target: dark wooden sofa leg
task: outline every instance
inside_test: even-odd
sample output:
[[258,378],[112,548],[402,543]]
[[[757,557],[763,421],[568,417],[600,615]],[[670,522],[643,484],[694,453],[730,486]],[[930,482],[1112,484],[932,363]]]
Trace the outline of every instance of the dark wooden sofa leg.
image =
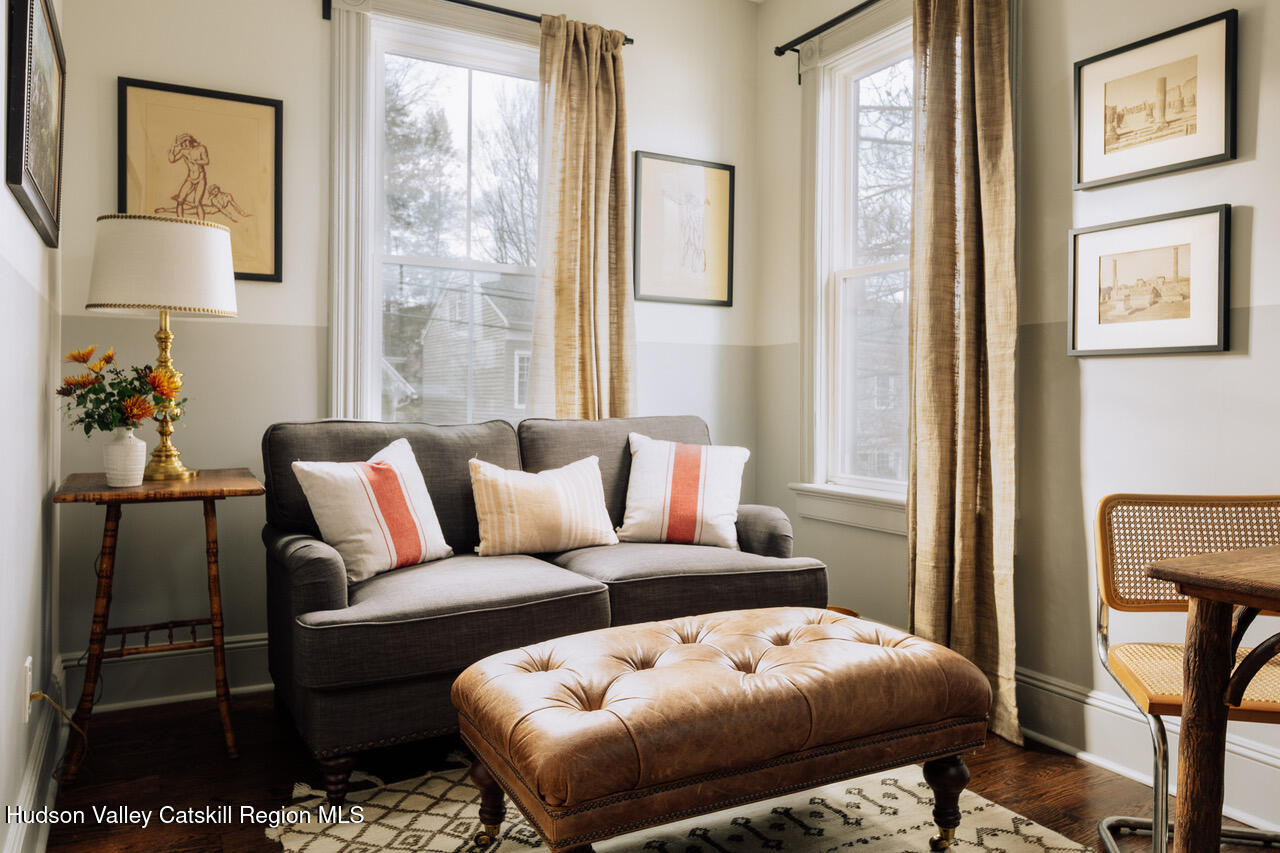
[[960,823],[959,797],[970,779],[970,773],[961,756],[954,755],[928,761],[923,764],[924,779],[934,793],[933,818],[939,830],[938,834],[930,839],[930,849],[934,851],[948,850],[954,841],[956,829]]
[[355,762],[355,755],[344,755],[335,757],[318,759],[323,771],[324,787],[327,793],[327,800],[330,805],[339,806],[343,804],[349,788],[350,778]]
[[481,792],[481,802],[479,814],[482,829],[474,836],[474,843],[481,848],[487,847],[497,840],[505,813],[505,794],[480,757],[473,757],[469,776]]

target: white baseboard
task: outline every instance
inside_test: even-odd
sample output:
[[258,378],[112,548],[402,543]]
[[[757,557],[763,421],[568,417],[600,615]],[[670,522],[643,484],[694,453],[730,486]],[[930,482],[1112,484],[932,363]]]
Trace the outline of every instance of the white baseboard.
[[[94,706],[95,713],[208,698],[215,696],[212,663],[212,649],[197,648],[110,659],[103,661],[102,694]],[[267,663],[267,634],[259,633],[226,637],[224,643],[232,695],[259,692],[272,689]],[[77,696],[82,684],[85,652],[81,650],[61,654],[60,663],[68,672],[67,684]]]
[[[1150,736],[1145,716],[1125,699],[1021,667],[1017,671],[1018,685],[1029,693],[1023,733],[1029,738],[1148,786],[1153,782]],[[1255,828],[1280,831],[1276,821],[1274,791],[1280,787],[1280,749],[1228,732],[1226,748],[1226,773],[1229,796],[1222,813]],[[1174,718],[1164,718],[1170,742],[1170,789],[1175,793],[1177,740],[1181,722]],[[1079,719],[1084,738],[1069,733],[1066,721],[1074,717]]]
[[[55,768],[65,746],[68,727],[54,708],[46,702],[40,701],[32,709],[36,717],[34,739],[27,758],[15,806],[26,811],[31,811],[54,806],[58,788],[57,781],[53,778]],[[10,823],[2,853],[36,853],[46,849],[49,824]],[[44,692],[64,706],[61,682],[56,673],[50,676]]]

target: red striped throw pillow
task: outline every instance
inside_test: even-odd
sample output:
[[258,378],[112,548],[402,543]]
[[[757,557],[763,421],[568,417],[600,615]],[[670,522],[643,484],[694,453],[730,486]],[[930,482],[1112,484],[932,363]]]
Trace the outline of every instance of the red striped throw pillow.
[[452,552],[443,535],[421,471],[409,442],[401,437],[364,462],[292,462],[292,466],[325,541],[341,554],[350,583],[362,582],[385,570],[451,557]]
[[708,545],[737,549],[736,520],[744,466],[749,456],[746,447],[698,445],[656,440],[637,433],[630,433],[632,461],[623,525],[617,533],[621,541],[674,543]]

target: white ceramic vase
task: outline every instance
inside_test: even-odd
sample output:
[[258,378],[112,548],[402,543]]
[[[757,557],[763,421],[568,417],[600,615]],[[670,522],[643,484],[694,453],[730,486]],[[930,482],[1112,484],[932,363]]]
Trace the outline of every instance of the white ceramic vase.
[[118,427],[112,431],[103,447],[104,468],[108,485],[114,487],[132,487],[142,484],[146,460],[146,443],[134,435],[134,428]]

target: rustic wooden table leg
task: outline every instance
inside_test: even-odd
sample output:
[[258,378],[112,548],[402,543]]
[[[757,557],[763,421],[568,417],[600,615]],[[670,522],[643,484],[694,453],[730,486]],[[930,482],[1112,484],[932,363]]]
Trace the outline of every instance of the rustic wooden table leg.
[[[73,718],[74,724],[87,734],[100,672],[110,608],[115,556],[119,523],[121,516],[121,505],[117,503],[107,504],[100,555],[98,560],[96,593],[82,693]],[[72,728],[63,763],[61,782],[68,785],[76,779],[87,745],[85,738]]]
[[238,752],[230,714],[230,701],[225,662],[222,609],[219,574],[216,508],[214,499],[205,499],[204,511],[211,623],[216,691],[218,704],[227,752],[230,758],[238,758]]
[[1173,853],[1201,853],[1220,847],[1221,820],[1224,791],[1225,743],[1228,710],[1224,697],[1231,672],[1231,605],[1194,597],[1189,598],[1190,609],[1187,627],[1184,672],[1183,724],[1180,737],[1174,846]]

